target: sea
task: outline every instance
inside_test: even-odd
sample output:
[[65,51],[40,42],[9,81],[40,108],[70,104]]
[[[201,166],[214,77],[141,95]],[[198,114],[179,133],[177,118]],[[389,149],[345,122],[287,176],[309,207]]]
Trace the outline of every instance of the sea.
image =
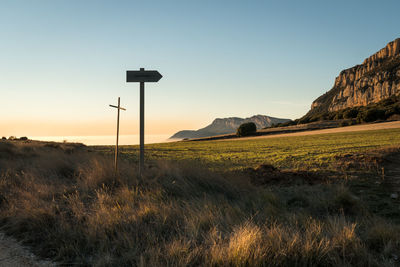
[[[116,135],[111,136],[110,134],[105,136],[30,136],[27,138],[34,140],[46,141],[63,142],[82,143],[86,145],[116,145]],[[145,135],[145,144],[163,143],[168,142],[178,141],[180,139],[169,139],[170,135]],[[139,144],[140,140],[139,139],[139,135],[119,135],[119,145],[135,145]]]

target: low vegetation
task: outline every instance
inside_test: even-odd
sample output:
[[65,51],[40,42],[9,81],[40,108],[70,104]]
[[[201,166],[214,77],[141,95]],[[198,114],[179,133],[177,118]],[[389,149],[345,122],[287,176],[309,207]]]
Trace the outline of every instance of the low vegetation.
[[[342,109],[343,110],[329,112],[325,111],[321,111],[317,109],[314,112],[313,110],[301,118],[296,120],[284,123],[280,123],[272,125],[272,127],[281,127],[300,124],[308,123],[317,121],[336,120],[344,120],[347,125],[352,125],[359,124],[367,122],[382,121],[387,120],[400,120],[400,95],[392,95],[392,96],[377,103],[373,103],[366,106],[362,106],[350,108]],[[335,94],[335,92],[329,92],[329,94]],[[327,96],[327,100],[331,98]]]
[[301,118],[297,123],[307,123],[316,121],[329,120],[333,120],[350,119],[353,124],[358,124],[366,122],[371,122],[381,120],[389,120],[395,117],[400,117],[400,95],[394,95],[377,103],[373,103],[366,106],[354,107],[331,112],[320,112],[314,114],[310,113]]
[[[267,164],[252,170],[215,172],[186,160],[177,163],[161,160],[150,160],[142,179],[137,176],[136,161],[126,156],[120,164],[120,174],[115,177],[111,154],[91,152],[91,148],[75,144],[41,143],[26,141],[0,141],[0,226],[2,230],[29,245],[37,254],[67,265],[122,266],[342,266],[391,266],[397,264],[400,253],[399,219],[400,212],[394,209],[396,204],[385,198],[371,202],[366,197],[359,195],[357,185],[362,184],[365,193],[369,187],[380,191],[375,182],[377,178],[373,174],[352,178],[351,172],[344,174],[343,170],[351,168],[340,165],[340,179],[325,181],[324,177],[309,180],[306,172],[301,175],[294,169],[290,175],[299,178],[287,185],[279,182],[266,182],[271,175],[280,175],[280,181],[290,174]],[[347,144],[347,155],[344,160],[337,158],[339,162],[358,163],[363,154],[348,154],[354,151],[363,151],[379,146],[375,144],[359,149],[360,140],[366,137],[359,133],[359,139],[353,136],[354,145]],[[280,143],[281,149],[275,153],[280,153],[300,140],[293,141],[289,139],[264,140],[276,149]],[[322,138],[315,145],[314,152],[326,155],[328,144],[322,142]],[[392,211],[391,215],[376,213],[376,207],[385,203]],[[385,143],[381,135],[375,132],[372,136]],[[247,141],[241,141],[241,148],[246,151]],[[261,176],[265,179],[259,184],[254,179]],[[272,154],[267,152],[263,157],[266,162]],[[324,140],[335,139],[335,136],[325,136]],[[232,144],[220,141],[232,150]],[[305,147],[306,155],[310,156],[310,148]],[[398,151],[395,147],[390,151],[386,149],[386,153]],[[217,152],[221,147],[215,142]],[[320,177],[315,172],[313,177]]]

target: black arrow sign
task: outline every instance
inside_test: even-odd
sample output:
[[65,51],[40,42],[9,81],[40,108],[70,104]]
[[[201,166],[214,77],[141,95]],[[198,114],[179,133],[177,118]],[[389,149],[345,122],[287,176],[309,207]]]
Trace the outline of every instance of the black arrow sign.
[[158,82],[162,77],[162,76],[158,71],[152,70],[140,70],[138,71],[127,71],[126,80],[128,82]]

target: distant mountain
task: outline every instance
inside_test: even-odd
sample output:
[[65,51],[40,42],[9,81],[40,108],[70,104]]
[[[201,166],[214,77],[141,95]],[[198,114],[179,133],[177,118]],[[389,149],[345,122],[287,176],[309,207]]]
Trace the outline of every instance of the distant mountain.
[[194,138],[199,138],[212,136],[233,133],[235,133],[238,127],[242,124],[248,122],[254,122],[259,130],[260,129],[271,126],[273,124],[286,122],[291,120],[287,119],[283,119],[277,118],[261,115],[256,115],[246,119],[236,117],[224,118],[219,118],[215,119],[212,123],[204,128],[197,130],[187,130],[179,131],[169,138],[173,139]]

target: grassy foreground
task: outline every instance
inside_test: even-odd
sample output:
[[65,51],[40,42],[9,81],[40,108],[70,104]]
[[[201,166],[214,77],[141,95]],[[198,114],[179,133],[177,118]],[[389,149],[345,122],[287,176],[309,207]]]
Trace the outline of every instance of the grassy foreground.
[[[246,140],[185,142],[180,142],[146,145],[146,157],[151,159],[182,160],[191,160],[216,170],[236,170],[251,167],[256,167],[261,164],[271,164],[279,168],[294,169],[313,169],[330,168],[332,164],[335,164],[337,158],[348,154],[363,153],[371,149],[400,144],[400,129],[383,130],[339,133],[304,136]],[[137,160],[138,156],[138,146],[123,146],[120,151],[126,158]],[[110,146],[106,147],[97,147],[96,150],[106,153],[113,153],[113,147]]]
[[[400,247],[400,226],[394,218],[396,204],[386,199],[382,203],[390,205],[391,215],[386,216],[376,212],[376,205],[354,191],[350,182],[342,179],[332,183],[302,181],[287,185],[273,184],[255,186],[251,172],[214,172],[197,164],[190,163],[153,160],[142,179],[136,176],[136,166],[129,156],[121,164],[121,172],[118,178],[114,176],[111,156],[87,151],[86,147],[70,144],[15,142],[0,142],[0,226],[2,230],[29,245],[37,254],[67,265],[114,266],[394,266],[399,263]],[[362,152],[369,148],[398,143],[397,131],[374,132],[371,138],[362,134],[353,138],[353,147],[348,140],[338,144],[335,136],[319,138],[317,147],[315,140],[303,137],[303,141],[266,139],[262,147],[260,142],[247,141],[241,146],[246,156],[254,152],[254,157],[242,156],[236,161],[240,168],[264,161],[278,163],[282,166],[298,166],[288,159],[286,164],[279,152],[286,151],[288,155],[292,146],[297,163],[310,157],[311,165],[334,161],[333,152],[342,153]],[[190,143],[211,166],[229,166],[217,159],[218,151],[241,155],[239,143],[220,142],[216,143]],[[157,151],[164,151],[163,159],[171,152],[171,159],[181,158],[192,159],[187,155],[195,155],[187,143],[151,146]],[[363,184],[365,188],[374,187],[378,177],[367,176],[352,179]],[[267,147],[267,143],[272,144],[277,152]],[[337,151],[339,147],[347,147],[346,151]],[[168,152],[168,146],[176,149]],[[337,148],[330,148],[333,143]],[[259,151],[266,151],[265,156]],[[262,175],[273,175],[267,172]]]

